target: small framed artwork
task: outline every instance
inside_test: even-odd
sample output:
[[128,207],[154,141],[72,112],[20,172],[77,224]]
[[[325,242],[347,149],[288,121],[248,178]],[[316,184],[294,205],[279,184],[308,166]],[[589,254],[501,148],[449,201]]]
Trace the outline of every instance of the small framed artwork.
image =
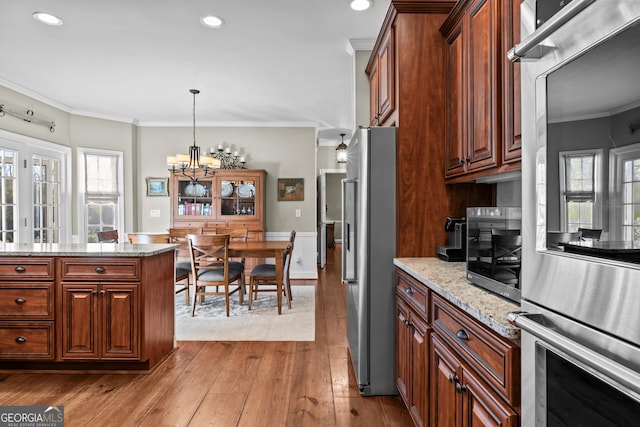
[[169,196],[169,178],[158,178],[146,177],[147,189],[147,196]]
[[304,200],[304,178],[278,178],[278,201],[300,201]]

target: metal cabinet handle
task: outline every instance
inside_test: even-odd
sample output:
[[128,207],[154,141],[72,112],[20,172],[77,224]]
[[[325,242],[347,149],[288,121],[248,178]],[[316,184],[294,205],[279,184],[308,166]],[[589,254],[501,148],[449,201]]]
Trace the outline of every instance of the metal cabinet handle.
[[95,268],[95,271],[100,274],[101,274],[105,273],[106,269],[104,267],[100,266],[99,266]]
[[461,393],[466,392],[466,387],[463,385],[457,382],[455,386],[456,392]]
[[15,299],[15,302],[18,304],[22,304],[26,303],[26,299],[19,297]]
[[21,273],[25,272],[26,270],[26,268],[22,266],[16,266],[15,269],[16,272]]
[[411,295],[413,294],[413,290],[410,288],[408,288],[405,290],[406,294]]
[[23,336],[18,336],[15,340],[15,342],[19,344],[26,343],[27,341],[27,339]]
[[100,290],[99,292],[99,296],[100,295],[102,296],[106,294],[106,291],[104,290]]
[[456,334],[456,337],[462,340],[468,340],[469,338],[469,337],[467,333],[464,329],[460,329]]

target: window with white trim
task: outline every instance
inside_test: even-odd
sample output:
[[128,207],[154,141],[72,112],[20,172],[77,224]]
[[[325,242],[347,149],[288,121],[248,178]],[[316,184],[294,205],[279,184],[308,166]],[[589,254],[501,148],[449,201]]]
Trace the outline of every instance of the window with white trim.
[[79,173],[81,177],[79,184],[79,191],[82,196],[81,217],[82,227],[79,227],[82,241],[90,243],[97,243],[97,232],[102,231],[122,229],[122,214],[123,208],[122,204],[123,186],[123,153],[114,151],[89,149],[79,149]]
[[601,169],[600,164],[602,156],[601,150],[581,150],[583,151],[560,152],[560,174],[561,196],[562,227],[564,231],[575,232],[580,228],[600,228],[601,209],[600,194],[601,196],[600,181]]
[[17,175],[16,171],[17,153],[16,151],[0,147],[0,241],[10,243],[16,242],[17,226]]
[[616,203],[609,203],[613,206],[620,206],[620,209],[615,210],[610,219],[611,228],[614,233],[611,239],[629,241],[640,241],[640,144],[633,144],[610,150],[610,179],[613,184],[611,198]]

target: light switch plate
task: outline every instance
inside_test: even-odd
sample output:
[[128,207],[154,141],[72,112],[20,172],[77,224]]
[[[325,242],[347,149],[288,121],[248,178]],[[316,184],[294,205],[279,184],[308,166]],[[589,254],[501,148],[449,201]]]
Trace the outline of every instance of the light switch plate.
[[301,209],[296,209],[295,212],[295,216],[299,218],[300,216],[301,218]]
[[160,217],[161,215],[161,210],[159,209],[151,209],[150,212],[150,217]]

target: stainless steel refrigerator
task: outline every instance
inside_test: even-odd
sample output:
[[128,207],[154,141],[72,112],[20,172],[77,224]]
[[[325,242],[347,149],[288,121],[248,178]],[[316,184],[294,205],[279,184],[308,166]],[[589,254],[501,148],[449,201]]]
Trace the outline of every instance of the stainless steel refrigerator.
[[347,148],[347,176],[342,182],[342,206],[343,218],[342,241],[342,281],[347,287],[347,330],[350,354],[361,395],[387,395],[398,394],[395,382],[395,308],[394,299],[395,277],[393,261],[396,245],[396,129],[392,127],[359,128]]

